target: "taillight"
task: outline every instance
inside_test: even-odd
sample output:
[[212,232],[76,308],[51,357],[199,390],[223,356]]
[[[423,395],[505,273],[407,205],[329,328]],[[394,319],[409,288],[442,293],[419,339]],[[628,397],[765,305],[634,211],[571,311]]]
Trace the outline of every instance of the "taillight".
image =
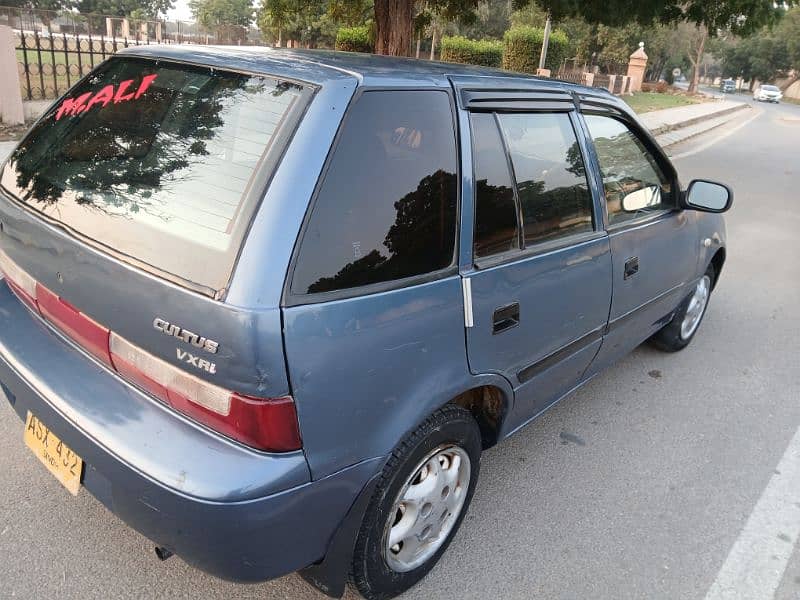
[[39,283],[19,267],[0,249],[0,271],[15,294],[35,311],[86,350],[112,368],[123,378],[139,386],[175,409],[219,432],[257,449],[275,452],[299,450],[302,446],[294,401],[290,396],[275,398],[255,398],[235,393],[200,379],[144,351],[98,323]]
[[36,300],[41,314],[69,337],[73,339],[86,350],[106,364],[111,365],[111,361],[109,353],[109,330],[97,323],[43,286],[36,283]]
[[35,310],[38,310],[36,302],[36,280],[22,270],[0,249],[0,270],[4,275],[8,284],[18,297]]
[[291,397],[258,399],[236,394],[200,379],[146,352],[112,332],[110,338],[110,351],[112,364],[122,376],[150,392],[175,409],[216,430],[255,448],[277,452],[296,450],[302,448],[294,402]]

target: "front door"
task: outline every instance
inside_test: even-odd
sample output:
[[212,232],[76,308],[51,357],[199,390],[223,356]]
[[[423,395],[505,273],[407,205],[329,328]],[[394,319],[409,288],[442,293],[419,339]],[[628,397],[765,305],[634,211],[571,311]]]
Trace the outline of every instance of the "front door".
[[462,271],[467,312],[467,341],[470,369],[475,373],[502,373],[515,389],[515,406],[507,425],[512,428],[522,425],[577,385],[600,347],[611,303],[611,258],[609,241],[598,215],[599,200],[588,185],[582,146],[576,133],[576,115],[570,102],[554,112],[505,112],[486,109],[468,114],[469,128],[462,139],[471,140],[473,172],[472,185],[474,193],[473,264]]
[[688,212],[677,209],[678,182],[673,169],[661,153],[635,125],[620,115],[587,111],[584,120],[593,143],[594,155],[603,184],[607,217],[607,226],[613,259],[613,282],[614,294],[607,335],[592,370],[597,370],[613,362],[648,338],[666,323],[682,298],[688,293],[688,284],[696,269],[697,255],[695,223]]

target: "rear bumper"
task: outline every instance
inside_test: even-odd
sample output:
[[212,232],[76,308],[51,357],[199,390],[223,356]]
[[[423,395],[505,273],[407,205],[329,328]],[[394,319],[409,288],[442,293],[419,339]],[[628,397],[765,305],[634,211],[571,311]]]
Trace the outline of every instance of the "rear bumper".
[[364,485],[379,466],[380,460],[369,460],[312,483],[303,453],[269,454],[255,452],[212,433],[187,420],[127,384],[76,349],[25,308],[0,281],[0,381],[12,407],[22,420],[29,410],[38,416],[51,430],[85,460],[83,487],[132,527],[156,543],[175,552],[187,562],[221,578],[242,581],[261,581],[293,572],[322,558],[332,537]]

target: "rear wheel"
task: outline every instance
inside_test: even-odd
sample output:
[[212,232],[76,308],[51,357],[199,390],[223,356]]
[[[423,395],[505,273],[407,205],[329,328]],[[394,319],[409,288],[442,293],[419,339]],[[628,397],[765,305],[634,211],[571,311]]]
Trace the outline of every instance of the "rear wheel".
[[363,596],[370,600],[389,599],[414,585],[429,572],[444,552],[461,524],[474,492],[479,470],[481,440],[479,428],[471,413],[462,407],[447,405],[433,414],[398,446],[384,468],[358,534],[350,578]]
[[670,322],[651,338],[652,344],[663,351],[674,352],[683,349],[691,342],[705,314],[713,285],[715,280],[715,274],[713,265],[709,265],[706,272],[697,283],[692,291],[681,304]]

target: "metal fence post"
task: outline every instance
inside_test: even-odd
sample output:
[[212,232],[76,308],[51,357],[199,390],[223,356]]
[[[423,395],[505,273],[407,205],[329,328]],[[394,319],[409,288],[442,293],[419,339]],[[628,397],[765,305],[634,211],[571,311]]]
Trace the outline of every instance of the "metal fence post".
[[4,25],[0,27],[0,80],[3,84],[0,88],[0,119],[4,123],[11,125],[16,125],[24,123],[24,115],[16,54],[16,47],[14,33],[10,27]]

